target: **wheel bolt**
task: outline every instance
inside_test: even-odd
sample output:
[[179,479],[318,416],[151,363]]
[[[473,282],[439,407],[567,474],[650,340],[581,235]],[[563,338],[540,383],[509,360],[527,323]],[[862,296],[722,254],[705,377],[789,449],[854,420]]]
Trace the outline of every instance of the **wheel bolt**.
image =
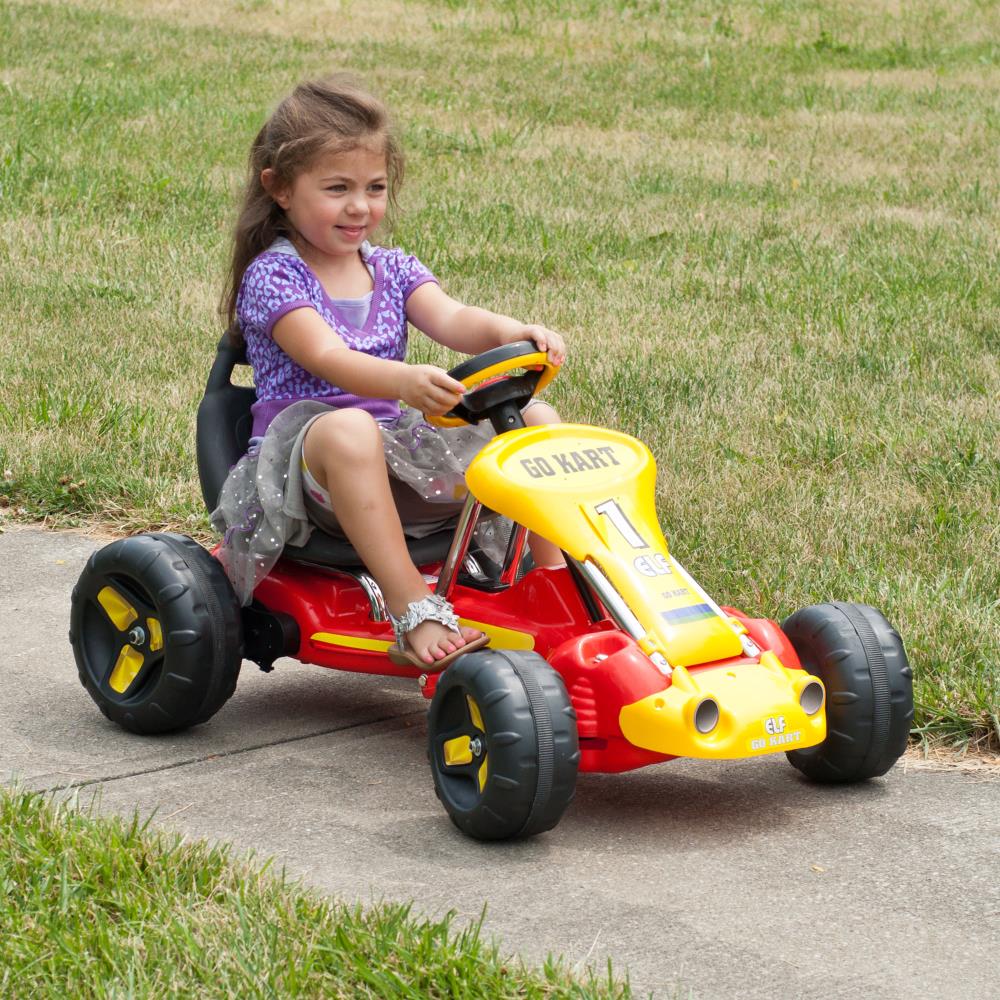
[[141,646],[146,640],[146,635],[144,630],[139,626],[134,626],[128,634],[128,641],[134,646]]
[[482,753],[483,750],[481,741],[479,737],[476,737],[469,741],[470,750],[475,757],[479,757]]

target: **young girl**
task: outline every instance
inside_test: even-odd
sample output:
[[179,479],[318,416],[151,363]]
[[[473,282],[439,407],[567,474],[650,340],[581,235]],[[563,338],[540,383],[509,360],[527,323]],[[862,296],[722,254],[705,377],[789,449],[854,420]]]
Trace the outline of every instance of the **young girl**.
[[[426,423],[421,414],[444,415],[458,402],[465,388],[437,366],[405,364],[407,321],[448,348],[471,354],[516,341],[533,340],[557,365],[565,361],[565,342],[553,331],[460,303],[445,294],[430,271],[416,257],[368,243],[395,199],[403,176],[403,158],[383,105],[345,76],[301,84],[278,107],[251,145],[249,180],[237,226],[224,308],[231,327],[244,337],[257,391],[250,451],[231,472],[211,520],[225,535],[219,556],[244,604],[287,544],[303,545],[314,525],[349,540],[384,593],[397,639],[392,658],[438,671],[458,655],[487,642],[478,631],[460,626],[450,604],[433,594],[408,555],[404,534],[419,538],[440,528],[463,506],[465,467],[492,433],[487,424],[442,431]],[[535,537],[529,541],[536,564],[558,565],[562,556],[552,544]],[[528,425],[558,422],[558,415],[545,403],[534,401],[523,412]]]

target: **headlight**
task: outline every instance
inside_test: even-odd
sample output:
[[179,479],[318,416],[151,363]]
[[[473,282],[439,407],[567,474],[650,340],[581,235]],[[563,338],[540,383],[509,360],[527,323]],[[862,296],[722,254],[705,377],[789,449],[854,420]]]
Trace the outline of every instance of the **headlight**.
[[815,681],[811,681],[803,687],[799,697],[800,705],[805,713],[810,716],[815,714],[823,706],[824,700],[824,691],[822,685]]
[[719,706],[712,698],[705,698],[698,706],[694,714],[694,723],[695,727],[699,733],[706,734],[712,731],[718,723],[720,715]]

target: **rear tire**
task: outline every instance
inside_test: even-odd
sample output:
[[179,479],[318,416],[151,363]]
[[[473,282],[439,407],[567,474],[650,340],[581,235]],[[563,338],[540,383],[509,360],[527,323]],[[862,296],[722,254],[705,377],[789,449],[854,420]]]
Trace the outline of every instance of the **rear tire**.
[[913,712],[912,674],[900,635],[877,610],[867,605],[838,602],[807,607],[791,615],[781,624],[806,670],[820,677],[826,688],[827,737],[819,746],[787,752],[788,761],[811,780],[827,783],[859,782],[885,774],[906,749]]
[[70,640],[83,686],[105,716],[133,733],[150,734],[177,731],[204,722],[217,712],[234,692],[242,661],[243,645],[240,607],[223,568],[208,552],[187,536],[169,533],[149,533],[116,541],[91,555],[72,594]]
[[429,754],[436,793],[453,822],[464,834],[483,841],[529,837],[555,827],[572,799],[580,757],[575,714],[561,678],[537,653],[511,650],[481,649],[459,658],[444,672],[436,687],[428,715]]

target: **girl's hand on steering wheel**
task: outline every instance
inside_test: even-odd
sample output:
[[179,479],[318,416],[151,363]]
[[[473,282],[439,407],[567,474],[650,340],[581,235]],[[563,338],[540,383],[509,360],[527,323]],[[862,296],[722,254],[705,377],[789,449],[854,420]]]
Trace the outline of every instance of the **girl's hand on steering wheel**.
[[466,390],[464,385],[450,376],[442,369],[432,365],[408,365],[402,379],[400,400],[428,415],[443,415],[455,407],[460,401]]
[[506,332],[501,339],[501,345],[527,340],[533,341],[540,351],[547,352],[549,361],[556,365],[562,365],[566,359],[566,346],[563,337],[559,334],[540,325],[522,325],[517,329]]

